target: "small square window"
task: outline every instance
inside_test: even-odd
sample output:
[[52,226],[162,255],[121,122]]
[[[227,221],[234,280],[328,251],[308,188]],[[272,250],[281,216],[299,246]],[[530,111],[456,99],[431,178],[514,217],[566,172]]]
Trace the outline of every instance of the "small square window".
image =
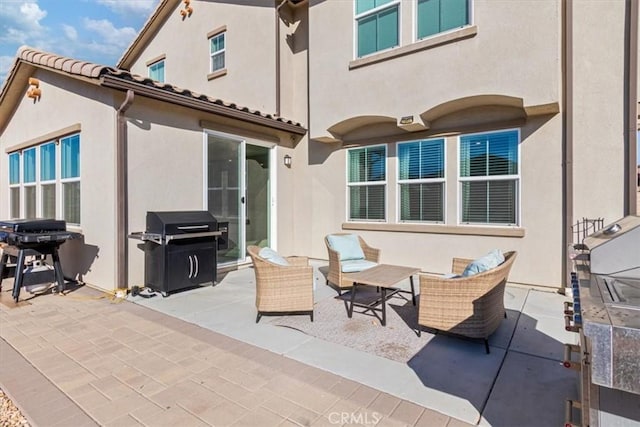
[[165,60],[160,60],[148,66],[148,74],[150,79],[160,82],[164,83],[165,79]]

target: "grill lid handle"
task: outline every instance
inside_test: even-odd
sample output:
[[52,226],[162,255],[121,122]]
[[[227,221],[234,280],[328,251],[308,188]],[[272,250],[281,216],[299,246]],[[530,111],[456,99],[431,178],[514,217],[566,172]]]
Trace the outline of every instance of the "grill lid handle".
[[181,226],[175,227],[179,230],[185,231],[198,230],[208,230],[209,228],[209,226],[205,224],[206,225],[197,225],[185,226]]

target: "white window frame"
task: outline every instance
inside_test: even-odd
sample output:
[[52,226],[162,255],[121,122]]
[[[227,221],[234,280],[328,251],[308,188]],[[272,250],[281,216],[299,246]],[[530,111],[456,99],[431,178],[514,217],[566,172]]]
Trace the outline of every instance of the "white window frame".
[[[402,33],[402,4],[400,0],[394,0],[382,5],[358,14],[357,11],[357,0],[354,0],[354,25],[353,34],[354,46],[353,44],[354,59],[363,58],[374,55],[400,47],[402,43],[401,37]],[[374,51],[364,55],[359,55],[358,46],[359,46],[358,31],[358,21],[370,15],[376,14],[387,9],[390,9],[397,6],[398,10],[398,14],[397,33],[398,41],[397,45],[389,48]]]
[[[447,137],[441,137],[439,138],[432,138],[415,140],[398,142],[396,147],[397,159],[396,173],[397,189],[396,217],[398,223],[419,224],[445,224],[447,216],[447,184],[446,180],[447,172]],[[442,141],[443,171],[443,178],[400,179],[400,145],[425,142],[430,142],[432,141]],[[430,184],[437,183],[442,183],[442,194],[443,198],[442,207],[442,219],[438,221],[423,221],[403,220],[401,217],[402,211],[401,207],[402,203],[401,195],[402,197],[401,184],[422,184],[424,183]]]
[[[388,148],[387,144],[377,144],[375,145],[354,147],[346,150],[345,163],[346,161],[346,176],[345,178],[347,186],[346,197],[346,221],[354,223],[387,223],[389,220],[389,213],[387,208],[388,202],[388,176],[389,172],[388,163]],[[377,147],[384,147],[384,167],[385,179],[381,181],[368,181],[351,183],[349,180],[350,165],[349,164],[349,152],[356,150],[376,148]],[[373,186],[376,185],[384,186],[384,219],[379,220],[365,219],[352,219],[351,216],[350,190],[352,187],[363,186]]]
[[[10,214],[13,209],[11,197],[11,189],[18,188],[20,193],[19,217],[26,217],[26,193],[25,189],[28,187],[34,187],[36,192],[35,209],[35,217],[43,217],[42,187],[48,185],[55,185],[55,200],[56,206],[55,217],[59,219],[65,219],[64,204],[64,184],[76,182],[81,183],[81,173],[82,163],[80,158],[78,169],[78,177],[66,178],[61,178],[62,174],[62,140],[76,136],[80,136],[80,132],[68,135],[25,148],[19,151],[8,153],[9,156],[17,154],[20,160],[19,183],[9,185],[9,200]],[[55,179],[51,180],[41,180],[41,175],[40,171],[41,163],[41,147],[50,144],[55,144]],[[31,183],[24,183],[24,158],[23,153],[30,150],[35,150],[35,182]],[[68,224],[76,226],[81,224],[68,222]],[[82,198],[80,203],[80,210],[82,203]]]
[[[503,228],[516,228],[522,225],[521,217],[522,212],[521,207],[521,201],[522,197],[521,190],[522,163],[521,150],[522,137],[520,128],[509,128],[507,129],[499,129],[488,131],[462,134],[457,137],[457,173],[458,177],[457,190],[457,223],[461,226],[477,226]],[[517,145],[518,165],[518,173],[510,175],[498,175],[492,176],[490,175],[478,177],[462,177],[460,165],[461,147],[461,141],[462,137],[503,132],[508,132],[510,131],[516,131],[518,141]],[[472,182],[474,181],[478,182],[499,181],[515,181],[516,198],[515,203],[515,224],[480,223],[462,222],[463,205],[462,196],[462,182]]]
[[[226,48],[227,44],[226,35],[227,30],[223,30],[212,35],[208,39],[209,43],[210,59],[209,61],[210,65],[210,73],[216,73],[226,69],[227,68],[226,55]],[[221,37],[224,41],[224,47],[214,52],[212,46],[213,40]],[[214,69],[214,57],[221,56],[224,58],[224,66],[220,68]]]

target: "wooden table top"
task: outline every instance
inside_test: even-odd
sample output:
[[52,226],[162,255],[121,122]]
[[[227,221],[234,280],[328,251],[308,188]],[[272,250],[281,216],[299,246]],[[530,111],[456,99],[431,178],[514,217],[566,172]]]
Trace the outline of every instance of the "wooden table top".
[[348,279],[361,284],[390,288],[399,282],[410,277],[415,274],[422,271],[418,268],[385,264],[381,264],[374,267],[358,272],[344,274]]

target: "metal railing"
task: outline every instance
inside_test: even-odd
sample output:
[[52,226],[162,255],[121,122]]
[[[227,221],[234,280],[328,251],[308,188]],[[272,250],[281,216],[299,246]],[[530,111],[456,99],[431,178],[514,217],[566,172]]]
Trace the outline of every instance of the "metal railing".
[[580,250],[584,250],[584,239],[591,234],[601,229],[604,225],[604,218],[588,219],[590,218],[583,218],[571,226],[573,238],[573,244],[574,248]]

